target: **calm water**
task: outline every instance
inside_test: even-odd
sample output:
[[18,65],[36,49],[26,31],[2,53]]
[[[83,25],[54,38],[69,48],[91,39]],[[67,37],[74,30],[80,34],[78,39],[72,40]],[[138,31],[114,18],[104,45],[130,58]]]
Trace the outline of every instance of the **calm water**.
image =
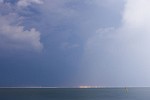
[[48,88],[12,88],[8,88],[2,89],[1,87],[0,92],[0,100],[150,100],[150,88],[127,88],[129,89],[121,88],[111,88],[87,89],[77,89],[69,88],[71,89],[56,88],[52,89]]

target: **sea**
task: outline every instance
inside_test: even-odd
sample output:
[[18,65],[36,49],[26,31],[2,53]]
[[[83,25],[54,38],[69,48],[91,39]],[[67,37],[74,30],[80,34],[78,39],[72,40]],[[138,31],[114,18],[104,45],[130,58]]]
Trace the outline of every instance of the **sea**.
[[150,88],[146,88],[147,87],[143,88],[0,88],[0,100],[150,100]]

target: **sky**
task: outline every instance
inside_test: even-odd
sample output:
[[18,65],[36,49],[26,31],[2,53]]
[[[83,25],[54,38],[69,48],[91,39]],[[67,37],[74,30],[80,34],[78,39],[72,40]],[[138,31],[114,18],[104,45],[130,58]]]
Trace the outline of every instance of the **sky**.
[[149,11],[150,7],[150,0],[0,0],[0,87],[64,87],[89,86],[115,87],[126,86],[150,86],[150,44],[149,46],[150,40],[150,15]]

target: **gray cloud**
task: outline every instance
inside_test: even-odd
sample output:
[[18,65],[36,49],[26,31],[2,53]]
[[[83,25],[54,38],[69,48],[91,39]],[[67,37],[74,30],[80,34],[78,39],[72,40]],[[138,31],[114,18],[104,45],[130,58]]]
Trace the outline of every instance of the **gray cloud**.
[[[7,48],[10,49],[10,48],[13,49],[19,49],[28,50],[41,51],[43,47],[42,43],[40,41],[40,35],[41,33],[34,28],[35,27],[28,29],[30,30],[25,29],[25,26],[21,24],[23,23],[21,22],[23,22],[25,18],[24,16],[20,16],[17,11],[18,10],[14,10],[14,11],[8,9],[7,12],[8,13],[2,13],[0,16],[0,36],[1,40],[0,44],[0,48],[7,49]],[[1,5],[0,5],[2,9],[1,10],[1,11],[5,10],[4,8],[8,7],[8,8],[12,9],[10,8],[20,9],[14,6],[16,5],[12,5],[9,3],[1,3]],[[28,2],[26,0],[24,1]],[[18,2],[20,2],[19,0]]]
[[88,80],[103,84],[104,85],[110,86],[110,84],[114,86],[149,86],[150,80],[148,76],[149,76],[149,71],[150,62],[149,64],[150,54],[150,47],[149,45],[150,41],[149,37],[150,37],[149,31],[150,33],[150,19],[149,6],[150,2],[146,0],[126,0],[123,13],[122,16],[122,23],[119,28],[113,29],[115,30],[110,30],[110,28],[102,28],[98,29],[97,33],[88,39],[87,44],[85,47],[85,54],[83,60],[83,65],[88,66],[86,69],[88,70],[87,73],[90,73],[86,76],[90,79],[86,79]]
[[43,0],[19,0],[17,3],[17,5],[21,7],[21,6],[24,7],[31,5],[32,3],[39,4],[43,4]]

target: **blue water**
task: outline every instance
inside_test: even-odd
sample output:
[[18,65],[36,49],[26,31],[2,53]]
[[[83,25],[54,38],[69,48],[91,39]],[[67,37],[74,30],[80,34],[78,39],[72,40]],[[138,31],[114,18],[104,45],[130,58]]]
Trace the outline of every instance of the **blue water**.
[[150,88],[127,88],[129,89],[121,88],[88,88],[90,89],[83,88],[85,89],[77,88],[1,88],[0,91],[0,100],[150,100]]

